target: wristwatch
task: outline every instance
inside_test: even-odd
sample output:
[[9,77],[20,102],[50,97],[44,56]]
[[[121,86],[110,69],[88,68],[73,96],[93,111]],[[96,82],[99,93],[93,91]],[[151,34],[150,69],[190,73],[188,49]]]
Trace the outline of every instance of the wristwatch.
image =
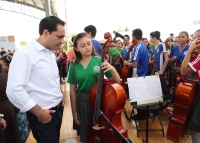
[[4,115],[2,114],[0,114],[0,118],[4,117]]

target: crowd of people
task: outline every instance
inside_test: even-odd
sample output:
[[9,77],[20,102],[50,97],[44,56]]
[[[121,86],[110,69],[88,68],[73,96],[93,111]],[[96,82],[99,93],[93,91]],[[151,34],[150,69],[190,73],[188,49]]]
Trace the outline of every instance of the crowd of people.
[[[101,68],[104,70],[105,77],[121,85],[122,68],[126,66],[132,69],[132,74],[128,77],[145,76],[152,75],[156,73],[167,80],[170,84],[170,70],[174,70],[177,74],[186,75],[194,73],[197,79],[200,80],[200,47],[200,30],[197,30],[194,35],[190,35],[185,31],[181,31],[176,37],[171,33],[169,37],[163,42],[160,37],[161,33],[158,31],[149,32],[149,37],[143,37],[143,32],[140,28],[132,30],[132,43],[129,35],[121,35],[120,38],[116,36],[112,41],[105,55],[107,61],[101,62],[101,55],[104,44],[95,39],[97,31],[96,26],[89,25],[84,28],[85,33],[80,33],[72,38],[73,47],[68,53],[64,52],[61,46],[64,42],[65,30],[65,22],[55,16],[51,16],[41,19],[39,26],[39,33],[40,35],[38,39],[33,39],[31,43],[15,51],[14,53],[10,52],[6,53],[2,47],[0,62],[0,126],[1,124],[0,139],[0,143],[21,143],[25,142],[28,135],[28,127],[30,126],[34,137],[38,143],[59,143],[61,122],[62,122],[63,110],[65,102],[65,97],[60,88],[60,84],[66,83],[66,80],[70,85],[70,97],[73,119],[73,127],[80,136],[80,142],[88,142],[87,138],[89,127],[89,123],[92,122],[93,112],[90,106],[90,90],[93,85],[98,82],[98,76]],[[192,137],[194,143],[197,143],[200,136],[200,125],[199,114],[200,110],[199,102],[196,101],[189,127]],[[138,110],[138,114],[133,118],[140,118],[142,113]],[[172,62],[174,68],[169,69]]]

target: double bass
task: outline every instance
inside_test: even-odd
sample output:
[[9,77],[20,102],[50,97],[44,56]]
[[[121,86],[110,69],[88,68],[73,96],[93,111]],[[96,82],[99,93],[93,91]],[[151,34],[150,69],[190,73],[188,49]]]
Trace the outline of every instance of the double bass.
[[[122,83],[121,84],[124,89],[125,89],[127,96],[127,98],[129,98],[128,89],[128,85],[124,83],[128,82],[127,81],[127,78],[132,77],[132,68],[128,67],[130,66],[124,65],[121,70],[121,75]],[[132,40],[132,44],[129,49],[127,58],[125,59],[122,60],[129,60],[130,53],[133,49],[137,43],[135,40]]]
[[[118,84],[108,79],[107,80],[103,79],[103,70],[101,69],[99,74],[99,78],[98,83],[93,85],[90,91],[90,101],[91,107],[94,111],[93,123],[90,124],[88,135],[88,143],[110,143],[108,142],[115,143],[130,143],[132,142],[128,139],[127,130],[124,129],[121,120],[121,114],[124,110],[124,108],[126,100],[126,95],[124,89]],[[104,49],[102,52],[101,59],[101,63],[104,62]],[[104,48],[106,44],[107,43],[105,43]]]
[[197,81],[195,80],[191,80],[184,77],[181,77],[180,79],[180,83],[176,85],[178,85],[176,89],[174,101],[174,110],[173,114],[170,119],[169,122],[167,133],[167,138],[175,143],[178,143],[185,142],[189,134],[187,127],[190,120],[191,114],[192,109],[196,94],[197,88]]

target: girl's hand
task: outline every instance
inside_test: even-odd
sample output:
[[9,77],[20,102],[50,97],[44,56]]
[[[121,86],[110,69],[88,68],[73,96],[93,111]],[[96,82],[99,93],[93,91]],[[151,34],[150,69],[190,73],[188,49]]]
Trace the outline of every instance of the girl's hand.
[[81,125],[81,123],[78,118],[77,113],[74,113],[73,115],[73,119],[76,125],[79,126]]
[[200,48],[200,39],[196,39],[198,40],[194,40],[191,45],[189,49],[190,53],[192,53],[196,48]]
[[113,71],[115,68],[113,66],[106,62],[104,62],[101,64],[101,68],[104,69],[105,69],[104,72],[105,73],[108,71]]

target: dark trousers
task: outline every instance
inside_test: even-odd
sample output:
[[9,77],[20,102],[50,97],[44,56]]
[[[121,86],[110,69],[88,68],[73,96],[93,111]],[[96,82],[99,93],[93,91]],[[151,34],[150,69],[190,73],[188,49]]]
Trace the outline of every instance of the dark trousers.
[[51,121],[45,124],[44,124],[39,121],[38,121],[37,117],[32,114],[27,112],[28,118],[29,123],[34,137],[36,139],[37,143],[59,143],[60,135],[60,129],[62,120],[63,112],[63,106],[60,106],[59,108],[55,113],[51,114],[52,118]]
[[58,65],[59,71],[60,80],[61,82],[61,78],[65,78],[66,74],[66,65]]

